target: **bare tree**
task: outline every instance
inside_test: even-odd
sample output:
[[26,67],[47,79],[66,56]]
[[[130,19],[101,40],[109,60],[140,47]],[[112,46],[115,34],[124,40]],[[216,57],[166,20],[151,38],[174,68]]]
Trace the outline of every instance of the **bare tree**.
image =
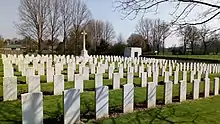
[[72,5],[73,5],[71,1],[73,0],[60,0],[60,8],[61,20],[62,26],[63,40],[64,46],[63,44],[64,49],[63,47],[64,51],[64,55],[66,52],[66,44],[68,37],[67,39],[68,35],[68,31],[70,30],[72,23],[72,7],[73,9]]
[[59,10],[60,10],[59,0],[49,0],[50,4],[48,9],[49,9],[48,25],[48,32],[50,36],[50,44],[52,48],[52,53],[53,55],[54,45],[55,40],[57,40],[59,35],[60,35],[60,28],[62,23],[61,23],[60,19],[61,15]]
[[0,48],[2,48],[4,43],[4,39],[2,35],[0,35]]
[[210,44],[209,45],[209,52],[215,52],[215,54],[218,54],[220,45],[220,40],[219,33],[217,32],[212,32],[208,38],[207,40]]
[[133,34],[135,33],[131,34],[127,40],[128,46],[135,47],[142,47],[140,48],[145,49],[146,44],[145,46],[145,40],[143,36],[139,34]]
[[188,24],[187,26],[182,27],[184,26],[180,26],[177,28],[178,32],[178,36],[182,37],[181,40],[182,38],[183,46],[183,54],[186,54],[187,45],[188,43],[187,36],[189,29],[187,28],[190,28]]
[[152,22],[153,20],[147,18],[145,19],[142,18],[138,23],[136,26],[136,32],[137,32],[143,36],[143,37],[149,41],[151,36],[151,31],[153,22],[152,24]]
[[122,34],[120,33],[117,38],[117,42],[120,43],[124,43],[125,41],[125,40]]
[[89,39],[91,43],[94,50],[95,51],[96,51],[96,47],[100,46],[101,39],[102,40],[106,42],[106,43],[110,43],[115,37],[115,32],[113,26],[110,22],[107,21],[105,22],[101,20],[94,20],[94,19],[89,21],[86,27],[87,33],[88,35],[87,36]]
[[168,23],[164,22],[162,22],[162,24],[160,26],[162,38],[161,41],[162,39],[162,47],[163,49],[162,50],[164,56],[165,48],[165,39],[172,33],[170,29],[171,27]]
[[104,22],[100,20],[95,20],[93,19],[89,21],[87,26],[86,29],[87,32],[90,37],[90,41],[92,45],[94,52],[96,51],[97,43],[99,43],[103,35]]
[[203,49],[203,54],[207,54],[207,47],[210,41],[208,40],[207,40],[210,30],[210,28],[209,30],[205,24],[203,24],[202,27],[198,32],[201,38],[202,43],[204,50]]
[[170,25],[164,21],[163,21],[159,19],[154,19],[156,20],[145,18],[147,19],[143,19],[143,17],[138,23],[136,27],[136,32],[137,32],[141,35],[146,39],[145,41],[146,43],[144,44],[149,44],[153,47],[153,51],[156,50],[159,52],[160,47],[164,48],[163,49],[163,54],[164,52],[165,42],[164,44],[165,39],[169,36],[171,32],[170,31]]
[[193,55],[195,51],[194,52],[194,48],[196,44],[200,38],[198,30],[198,28],[194,26],[188,26],[187,28],[186,39],[187,39],[191,49],[191,55]]
[[[157,19],[153,21],[153,26],[151,30],[152,34],[152,38],[151,42],[154,42],[150,44],[154,44],[153,45],[154,50],[157,50],[159,54],[160,50],[161,47],[165,47],[164,43],[166,38],[170,35],[169,29],[170,31],[170,26],[165,22],[159,19]],[[164,52],[164,48],[163,49]]]
[[48,12],[48,8],[49,4],[48,0],[20,0],[19,13],[21,23],[16,25],[16,26],[18,29],[19,34],[23,35],[24,36],[28,36],[32,38],[37,40],[38,44],[38,48],[39,54],[41,51],[41,43],[43,38],[45,34],[44,33],[46,28],[47,22]]
[[75,38],[73,39],[75,39],[73,44],[74,46],[75,53],[78,54],[79,50],[79,46],[82,46],[78,44],[81,42],[79,41],[81,36],[81,33],[91,19],[92,14],[91,13],[86,4],[81,0],[74,0],[72,4],[72,15],[71,19],[72,23],[72,30],[71,28],[73,35],[74,33]]
[[103,33],[103,37],[102,37],[105,41],[110,42],[111,42],[111,39],[112,41],[115,37],[115,33],[114,28],[112,24],[110,22],[106,21],[104,24]]
[[[138,15],[143,13],[154,12],[158,12],[159,7],[164,5],[164,3],[168,3],[172,6],[174,6],[173,10],[169,13],[174,17],[172,21],[174,23],[188,24],[193,25],[202,24],[214,19],[218,18],[220,14],[219,10],[220,8],[219,2],[216,0],[210,0],[212,1],[206,0],[207,1],[203,0],[204,1],[198,0],[115,0],[116,6],[117,9],[121,10],[125,17],[132,16],[132,18],[134,18]],[[198,17],[194,17],[196,18],[192,20],[186,20],[187,17],[191,14],[197,10],[199,10]]]

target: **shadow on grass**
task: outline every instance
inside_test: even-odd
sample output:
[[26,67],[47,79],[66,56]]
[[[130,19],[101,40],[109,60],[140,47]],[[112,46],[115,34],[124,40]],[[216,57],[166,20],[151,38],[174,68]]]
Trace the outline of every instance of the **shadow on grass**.
[[[134,118],[133,116],[131,120],[128,121],[139,124],[143,123],[142,121],[147,119],[148,124],[152,124],[153,123],[158,122],[158,120],[164,123],[168,123],[172,124],[177,123],[196,123],[196,119],[200,116],[199,115],[195,115],[195,117],[193,117],[193,119],[185,121],[186,120],[182,121],[174,121],[169,118],[175,116],[177,117],[175,106],[169,106],[171,107],[167,107],[169,108],[169,112],[166,113],[168,114],[164,114],[164,109],[161,107],[155,109],[151,109],[147,111],[146,116],[147,117],[142,117],[144,116],[139,113],[135,113]],[[109,120],[111,120],[113,124],[116,124],[117,123],[115,119],[116,118],[112,118]],[[186,113],[183,115],[180,116],[185,116],[189,114],[187,113]]]
[[60,103],[57,103],[57,108],[55,112],[51,113],[46,113],[50,115],[51,117],[51,115],[56,117],[54,118],[48,118],[43,120],[43,123],[46,124],[63,124],[64,120],[63,119],[64,117],[62,112],[62,108]]

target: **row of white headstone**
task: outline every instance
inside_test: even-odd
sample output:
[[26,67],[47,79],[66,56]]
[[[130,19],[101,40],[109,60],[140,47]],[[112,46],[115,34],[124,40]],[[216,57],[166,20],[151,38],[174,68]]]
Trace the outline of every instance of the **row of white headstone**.
[[[192,64],[190,65],[195,65],[188,68],[187,67],[189,66],[183,66],[183,69],[181,69],[181,66],[179,67],[181,64],[177,63],[172,65],[170,65],[167,67],[165,63],[164,66],[158,67],[156,63],[156,66],[155,64],[147,65],[146,69],[147,73],[147,76],[150,77],[156,73],[157,73],[156,76],[159,76],[159,72],[161,68],[161,75],[164,76],[166,70],[170,71],[169,72],[169,75],[172,76],[174,67],[175,67],[175,72],[184,71],[190,71],[196,74],[196,72],[201,73],[219,73],[220,71],[220,66],[217,64]],[[126,72],[123,66],[123,64],[118,64],[118,67],[115,67],[115,63],[111,63],[109,67],[107,63],[103,64],[99,63],[96,68],[96,64],[92,64],[90,63],[88,68],[85,64],[79,64],[79,70],[78,68],[79,74],[83,74],[85,78],[84,80],[89,80],[89,74],[101,73],[105,73],[107,69],[108,71],[108,78],[112,80],[112,75],[116,69],[120,73],[120,77],[123,78],[123,73]],[[39,65],[35,67],[29,67],[27,63],[26,66],[19,67],[24,69],[17,69],[22,71],[22,76],[33,76],[35,75],[35,71],[38,71],[38,75],[45,75],[45,68],[44,63],[37,64]],[[51,64],[46,64],[50,67],[47,67],[46,70],[47,82],[53,82],[53,79],[54,75],[60,75],[64,68],[64,65],[60,63],[56,63],[54,68]],[[127,72],[136,73],[138,73],[140,78],[143,72],[145,72],[145,66],[143,65],[137,65],[137,64],[133,66],[128,64],[127,68]],[[9,77],[14,76],[14,69],[11,62],[5,62],[4,67],[4,77]],[[72,81],[74,80],[74,76],[76,69],[76,64],[74,63],[69,63],[67,67],[67,71],[68,81]],[[185,63],[182,65],[186,65]],[[188,62],[187,65],[189,65]]]
[[[80,67],[84,67],[87,62],[91,70],[91,73],[95,71],[92,71],[94,67],[103,67],[107,69],[109,65],[115,67],[115,63],[117,63],[118,67],[123,67],[124,69],[128,68],[132,66],[134,67],[134,72],[138,72],[138,66],[143,66],[145,69],[144,65],[152,65],[152,67],[147,67],[146,70],[154,70],[155,67],[163,68],[163,70],[167,69],[172,70],[176,67],[179,68],[175,70],[185,71],[185,70],[189,71],[196,70],[202,70],[201,71],[205,70],[205,66],[208,65],[210,71],[213,71],[217,64],[213,64],[195,63],[177,63],[176,61],[172,60],[165,60],[146,58],[133,59],[131,58],[122,58],[115,56],[113,56],[91,57],[88,61],[82,58],[78,57],[71,56],[71,58],[67,56],[54,56],[54,60],[51,55],[49,56],[43,56],[38,55],[37,57],[31,56],[27,56],[23,57],[23,55],[16,56],[10,55],[9,54],[7,58],[6,55],[2,55],[3,60],[3,64],[7,66],[9,63],[13,64],[18,65],[18,70],[21,71],[25,71],[25,68],[31,63],[33,64],[33,68],[41,74],[45,72],[41,70],[46,70],[44,65],[46,62],[46,68],[50,68],[53,64],[51,63],[53,62],[56,64],[61,64],[61,66],[67,65],[69,66],[73,65],[73,67],[76,67],[76,65],[81,65]],[[60,66],[61,70],[64,68]],[[56,66],[55,69],[56,71]],[[78,69],[81,70],[80,68]],[[97,71],[99,70],[98,68]]]
[[[76,68],[76,63],[69,63],[67,71],[68,73],[68,81],[75,81],[75,85],[74,88],[78,88],[82,93],[84,88],[83,80],[89,80],[89,74],[93,73],[93,70],[96,68],[98,73],[95,74],[95,88],[103,85],[102,80],[103,82],[103,73],[105,73],[105,69],[108,68],[108,74],[109,79],[113,79],[112,81],[113,89],[120,89],[120,78],[123,78],[124,72],[124,67],[122,64],[118,64],[119,73],[114,73],[115,68],[115,64],[112,64],[108,67],[107,64],[103,64],[103,66],[99,66],[97,67],[93,66],[92,65],[93,69],[89,69],[89,67],[86,67],[79,66],[79,70],[80,74],[75,74],[74,72]],[[12,63],[13,57],[8,56],[8,58],[5,58],[9,63],[5,62],[4,66],[4,72],[5,74],[3,84],[4,85],[3,90],[3,94],[4,101],[14,99],[17,93],[17,81],[15,76],[14,78]],[[146,88],[147,82],[147,78],[153,76],[153,82],[158,82],[159,73],[160,67],[153,64],[147,66],[147,72],[144,71],[144,65],[137,66],[137,65],[132,66],[128,64],[127,79],[127,83],[133,83],[134,73],[138,71],[139,76],[141,79],[141,86]],[[172,76],[173,72],[173,67],[175,67],[174,76],[174,84],[178,84],[179,78],[179,73],[183,73],[183,79],[180,79],[186,81],[187,79],[187,71],[184,70],[189,70],[188,66],[183,66],[183,70],[183,72],[179,71],[181,67],[181,62],[180,64],[173,61],[157,61],[164,63],[164,66],[161,66],[161,75],[164,76],[164,80],[166,83],[169,79],[169,76]],[[47,67],[47,82],[54,82],[54,95],[60,95],[64,89],[64,75],[61,74],[61,70],[63,70],[63,66],[61,63],[55,64],[55,70],[56,74],[54,76],[54,67]],[[182,64],[185,65],[194,65],[190,74],[190,83],[194,80],[196,72],[197,74],[197,79],[201,81],[201,76],[204,72],[207,79],[209,74],[210,73],[219,73],[219,65],[213,64],[201,64],[197,63],[191,64]],[[28,92],[40,91],[40,76],[36,76],[35,73],[34,67],[26,67],[26,82],[28,85]],[[40,67],[44,72],[44,64],[40,63],[41,67]],[[158,60],[153,59],[149,59],[150,63],[151,61],[156,61]],[[167,72],[166,64],[167,62],[169,67]],[[14,96],[11,98],[5,97],[5,95],[9,96]],[[172,67],[170,63],[175,63]],[[15,95],[7,95],[11,93]],[[134,62],[139,60],[134,59]],[[6,59],[11,59],[9,61]],[[101,65],[102,63],[97,64]],[[211,72],[211,68],[213,68]],[[46,59],[41,59],[44,60]],[[96,64],[91,64],[94,65]],[[191,71],[191,66],[190,69]],[[85,66],[85,62],[84,65]]]
[[[22,122],[25,124],[42,124],[43,122],[43,96],[42,92],[35,92],[33,93],[29,93],[23,94],[21,95],[22,109]],[[68,90],[64,90],[63,93],[63,104],[64,120],[64,124],[76,123],[80,122],[80,89],[70,89]],[[109,115],[109,91],[108,86],[102,86],[95,88],[95,113],[96,119],[110,116]],[[122,95],[123,106],[122,104],[123,112],[126,113],[133,112],[134,108],[134,85],[132,84],[125,84],[123,87],[123,97]],[[146,99],[147,103],[146,107],[151,108],[156,107],[156,87],[157,89],[156,83],[152,82],[148,82],[146,90],[147,90]],[[172,94],[173,82],[169,81],[164,83],[164,104],[168,104],[172,103]],[[181,82],[180,80],[179,91],[179,98],[180,102],[184,101],[188,98],[186,98],[187,92],[187,82],[182,80]],[[200,81],[196,78],[193,82],[193,99],[198,99],[199,97],[199,89]],[[204,97],[209,97],[210,91],[210,79],[206,77],[204,85]],[[214,95],[218,95],[219,91],[219,78],[215,78],[214,83]]]
[[[17,77],[15,76],[11,76],[13,77],[3,77],[3,99],[4,101],[15,100],[17,99]],[[28,88],[28,93],[37,92],[41,92],[40,77],[39,75],[35,75],[33,76],[28,76],[26,77],[26,81]],[[60,74],[61,75],[54,75],[53,79],[54,79],[53,83],[53,87],[54,95],[61,95],[63,90],[64,90],[64,75]],[[80,89],[80,93],[84,91],[84,75],[80,74],[75,74],[74,77],[74,88],[76,89]],[[112,79],[112,83],[113,89],[120,89],[120,80],[121,78],[120,73],[113,73]],[[179,72],[177,71],[175,71],[174,76],[174,84],[178,84],[179,82],[179,80],[182,80],[187,82],[187,71],[183,71],[182,78],[182,79],[179,79]],[[95,88],[102,86],[103,86],[103,74],[101,73],[97,74],[95,74]],[[148,82],[147,73],[148,72],[144,72],[142,73],[141,74],[141,87],[146,87]],[[127,73],[127,79],[126,77],[127,83],[128,84],[133,84],[134,82],[134,73],[130,73]],[[168,71],[165,71],[164,80],[164,82],[169,82],[170,80],[170,76]],[[191,84],[195,78],[194,74],[194,72],[191,72],[190,80]],[[158,77],[154,75],[153,78],[153,82],[158,83]],[[197,78],[200,82],[201,80],[201,73],[198,73],[198,77],[197,75],[196,80]],[[206,73],[205,78],[208,78],[208,73]]]

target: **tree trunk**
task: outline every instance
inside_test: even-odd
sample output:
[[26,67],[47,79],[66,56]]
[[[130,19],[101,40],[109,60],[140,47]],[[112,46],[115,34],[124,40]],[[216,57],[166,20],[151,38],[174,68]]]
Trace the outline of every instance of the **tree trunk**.
[[163,56],[165,52],[165,41],[164,43],[165,39],[163,37],[163,50],[162,48],[163,52]]
[[41,54],[41,39],[39,37],[38,42],[38,54]]
[[194,53],[194,43],[193,42],[195,41],[191,41],[191,55],[195,54]]
[[159,55],[160,50],[159,43],[157,43],[157,54]]
[[65,56],[66,54],[66,43],[67,35],[66,31],[64,31],[64,35],[63,42],[64,46],[63,44],[63,50]]
[[204,55],[207,54],[207,45],[205,41],[205,38],[203,36],[203,40],[204,50],[204,54],[203,52]]
[[184,47],[183,54],[186,55],[186,39],[184,35]]
[[204,54],[203,52],[204,55],[207,54],[207,46],[205,42],[204,43]]

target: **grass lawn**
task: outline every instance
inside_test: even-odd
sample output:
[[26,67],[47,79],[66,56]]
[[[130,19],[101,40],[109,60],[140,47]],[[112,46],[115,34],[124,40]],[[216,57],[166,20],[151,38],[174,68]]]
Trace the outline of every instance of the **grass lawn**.
[[[154,123],[178,123],[182,122],[187,123],[194,123],[192,122],[201,123],[217,123],[218,120],[220,120],[220,107],[218,107],[220,104],[220,96],[213,97],[206,99],[198,100],[194,101],[188,101],[181,104],[173,104],[165,106],[163,104],[164,85],[159,85],[157,88],[157,103],[158,107],[150,110],[144,111],[123,115],[119,117],[115,118],[104,119],[98,120],[94,120],[95,116],[94,85],[94,75],[90,75],[90,80],[84,81],[84,87],[85,92],[81,93],[81,109],[80,107],[81,115],[81,119],[86,123],[147,123],[151,123],[151,121]],[[25,77],[19,76],[22,75],[18,72],[14,72],[18,77],[18,97],[19,99],[15,101],[5,102],[2,101],[3,90],[2,81],[3,74],[2,65],[0,65],[0,124],[8,124],[21,123],[22,117],[21,111],[21,107],[20,94],[27,92],[27,84],[25,84]],[[41,75],[41,90],[44,94],[43,99],[44,124],[59,124],[63,122],[63,111],[62,96],[53,96],[53,83],[46,83],[46,77]],[[116,113],[122,113],[122,89],[116,90],[112,90],[112,80],[107,79],[107,74],[104,74],[104,80],[103,84],[109,87],[109,107],[110,117]],[[146,88],[140,88],[140,80],[135,73],[134,83],[135,87],[135,110],[146,108]],[[178,103],[179,86],[178,84],[173,86],[173,101]],[[192,100],[192,84],[188,82],[187,92],[187,99]],[[219,74],[211,74],[210,77],[211,81],[210,88],[210,95],[213,91],[213,83],[214,77],[219,77]],[[65,81],[65,89],[73,88],[75,82],[69,82]],[[200,84],[200,97],[203,97],[204,82],[202,81]],[[124,77],[121,81],[121,86],[126,83],[126,79]],[[159,82],[164,79],[160,76],[159,78]],[[152,78],[148,78],[148,82],[153,80]],[[173,80],[173,77],[170,77],[170,80]],[[181,73],[179,78],[182,79]],[[190,77],[188,73],[188,81]],[[65,80],[67,78],[65,75]]]
[[216,96],[214,97],[210,97],[210,98],[191,101],[187,101],[180,104],[171,104],[163,107],[159,107],[145,111],[141,111],[124,115],[121,116],[116,118],[111,118],[98,121],[94,122],[91,121],[91,123],[95,123],[116,124],[128,123],[143,124],[174,124],[174,123],[178,124],[182,123],[187,124],[216,124],[220,123],[220,109],[219,104],[220,106],[220,96]]
[[[106,120],[100,121],[99,120],[94,122],[95,115],[94,110],[95,112],[95,104],[94,100],[95,96],[94,91],[87,91],[81,94],[81,117],[84,122],[93,123],[103,123],[101,122],[110,123],[114,120],[119,123],[125,123],[128,121],[127,116],[130,120],[129,116],[142,116],[146,119],[139,119],[144,123],[150,120],[150,116],[144,114],[149,113],[155,114],[159,116],[157,113],[161,108],[153,109],[145,112],[141,112],[130,114],[114,119],[111,118]],[[52,91],[52,83],[42,83],[41,85],[44,96],[43,100],[44,116],[44,123],[62,123],[62,114],[63,110],[62,101],[62,96],[55,96],[51,94],[46,94],[46,91]],[[21,108],[20,99],[15,101],[5,102],[0,102],[1,109],[0,110],[0,123],[3,124],[16,123],[20,123],[22,118],[21,113]],[[110,90],[109,95],[109,106],[110,114],[117,113],[122,113],[122,107],[121,109],[122,101],[122,89],[118,90]],[[146,88],[137,87],[140,82],[136,77],[135,82],[135,109],[146,108],[146,102],[145,104],[146,97]],[[157,87],[157,105],[163,105],[163,97],[164,87],[165,86],[161,85]],[[173,101],[178,103],[178,98],[179,84],[173,86]],[[188,82],[187,95],[187,99],[192,99],[191,93],[192,91],[192,84]],[[18,88],[20,93],[27,92],[27,84],[19,84]],[[162,108],[162,112],[170,112],[173,108],[172,106],[179,106],[177,105],[171,105],[171,109],[168,107]],[[89,89],[92,83],[94,86],[94,81],[93,80],[84,82]],[[213,78],[217,75],[210,75],[211,83],[210,88],[212,93],[213,85]],[[65,82],[65,88],[68,89],[73,87],[71,82]],[[203,81],[200,86],[200,93],[201,91],[200,97],[203,97]],[[218,101],[210,100],[214,102],[207,103],[206,102],[207,106],[213,106],[212,104],[216,102],[218,105]],[[111,80],[105,80],[104,83],[106,85],[110,84],[109,86],[111,87]],[[178,121],[185,121],[185,118],[174,118]],[[196,104],[203,104],[204,100],[199,100]],[[193,102],[186,102],[185,108],[186,110],[188,104],[195,103]],[[185,110],[181,107],[176,109],[179,111]],[[124,84],[126,80],[122,78],[121,82]],[[193,117],[187,113],[186,118]],[[197,107],[194,108],[192,107],[196,112]],[[220,102],[220,97],[216,97],[217,98]],[[203,108],[198,107],[199,110]],[[162,78],[158,79],[162,81]],[[1,93],[2,91],[2,85],[1,87]],[[196,106],[195,104],[191,106]],[[149,119],[144,117],[149,117]],[[0,96],[2,96],[2,92],[1,94]],[[216,115],[219,113],[215,113]],[[213,108],[214,109],[217,107]]]
[[220,60],[220,55],[154,55],[156,56],[160,56],[165,57],[163,56],[170,57],[185,58],[200,59],[215,60]]

